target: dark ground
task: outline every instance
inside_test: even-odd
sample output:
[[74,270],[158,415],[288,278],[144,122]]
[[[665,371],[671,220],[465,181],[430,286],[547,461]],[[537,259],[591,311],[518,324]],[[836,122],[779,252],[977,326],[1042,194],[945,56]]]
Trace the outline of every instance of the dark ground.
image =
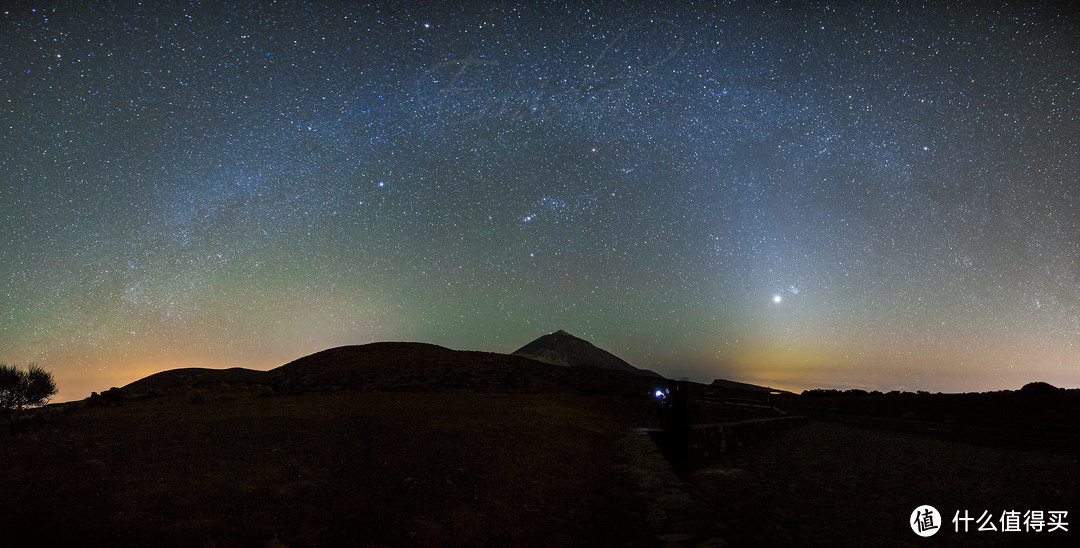
[[[1080,511],[1080,468],[1073,455],[979,446],[864,429],[819,420],[751,448],[726,455],[713,465],[691,473],[683,480],[717,528],[717,534],[735,546],[976,546],[999,545],[1036,546],[1080,546],[1079,523],[1069,525],[1069,534],[1060,531],[1036,533],[975,532],[975,522],[969,534],[955,534],[951,520],[956,511],[968,510],[976,519],[986,509],[999,519],[1003,510],[1069,510],[1069,521],[1076,522]],[[912,511],[924,503],[935,507],[945,518],[945,528],[931,538],[919,538],[906,523]]]
[[[1033,545],[1077,545],[1080,482],[1075,452],[1010,449],[982,436],[982,445],[930,439],[915,432],[901,433],[818,420],[770,440],[726,454],[712,464],[687,473],[674,494],[674,477],[650,448],[627,442],[651,403],[637,378],[607,377],[562,369],[524,377],[502,366],[476,367],[459,384],[482,382],[483,390],[445,390],[441,368],[413,369],[392,369],[395,380],[319,375],[345,387],[378,381],[405,391],[347,389],[285,396],[235,380],[229,390],[169,391],[118,406],[89,406],[84,402],[46,410],[51,416],[12,434],[0,430],[0,546],[196,546],[560,546],[663,546],[657,535],[673,532],[675,516],[689,525],[681,545],[743,546]],[[951,514],[967,508],[976,518],[983,510],[1069,510],[1070,533],[952,533]],[[776,413],[770,406],[715,404],[699,403],[690,415],[699,423],[743,419]],[[917,538],[906,523],[913,508],[930,503],[946,515],[945,531],[930,539]],[[657,526],[657,508],[668,509],[668,525]],[[458,377],[462,371],[427,357]]]
[[276,539],[286,545],[632,545],[649,536],[643,531],[632,481],[618,470],[623,461],[618,440],[642,416],[610,398],[552,394],[403,393],[356,392],[273,397],[207,394],[203,404],[165,397],[113,407],[87,409],[54,418],[48,425],[19,435],[0,437],[0,527],[6,545],[167,545],[196,546],[263,545]]

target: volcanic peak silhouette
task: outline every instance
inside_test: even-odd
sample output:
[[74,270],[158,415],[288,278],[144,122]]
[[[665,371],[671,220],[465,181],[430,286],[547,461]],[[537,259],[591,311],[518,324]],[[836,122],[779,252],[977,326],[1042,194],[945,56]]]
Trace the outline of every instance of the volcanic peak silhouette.
[[640,375],[663,378],[662,376],[652,371],[635,367],[611,353],[597,347],[588,341],[574,336],[563,330],[557,331],[540,337],[513,352],[512,355],[524,356],[547,363],[571,367],[592,367],[630,372]]

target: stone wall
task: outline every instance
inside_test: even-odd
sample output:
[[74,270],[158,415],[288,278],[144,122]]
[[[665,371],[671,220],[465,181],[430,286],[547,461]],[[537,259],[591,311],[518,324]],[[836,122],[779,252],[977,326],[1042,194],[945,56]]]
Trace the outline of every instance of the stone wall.
[[771,418],[712,424],[694,425],[690,429],[686,452],[686,464],[690,467],[704,463],[734,449],[756,443],[808,422],[806,417],[789,417]]

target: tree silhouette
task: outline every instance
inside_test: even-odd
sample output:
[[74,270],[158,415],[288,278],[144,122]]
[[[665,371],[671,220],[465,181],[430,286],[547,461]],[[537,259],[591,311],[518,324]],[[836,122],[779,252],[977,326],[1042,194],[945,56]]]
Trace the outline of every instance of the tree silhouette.
[[30,364],[25,371],[13,366],[0,363],[0,410],[19,410],[32,406],[44,405],[58,390],[52,373],[35,364]]

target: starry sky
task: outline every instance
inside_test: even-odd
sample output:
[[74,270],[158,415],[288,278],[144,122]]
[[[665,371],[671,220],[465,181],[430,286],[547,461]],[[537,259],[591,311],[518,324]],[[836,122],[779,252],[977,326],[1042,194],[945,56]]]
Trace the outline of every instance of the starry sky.
[[1065,3],[930,2],[686,3],[547,2],[527,3],[58,2],[16,3],[0,10],[0,360],[17,365],[35,362],[54,372],[65,402],[175,366],[271,368],[326,347],[390,340],[422,341],[459,349],[510,352],[543,334],[563,328],[641,367],[705,382],[721,377],[797,390],[814,387],[954,391],[1014,389],[1035,380],[1080,387],[1080,16]]

